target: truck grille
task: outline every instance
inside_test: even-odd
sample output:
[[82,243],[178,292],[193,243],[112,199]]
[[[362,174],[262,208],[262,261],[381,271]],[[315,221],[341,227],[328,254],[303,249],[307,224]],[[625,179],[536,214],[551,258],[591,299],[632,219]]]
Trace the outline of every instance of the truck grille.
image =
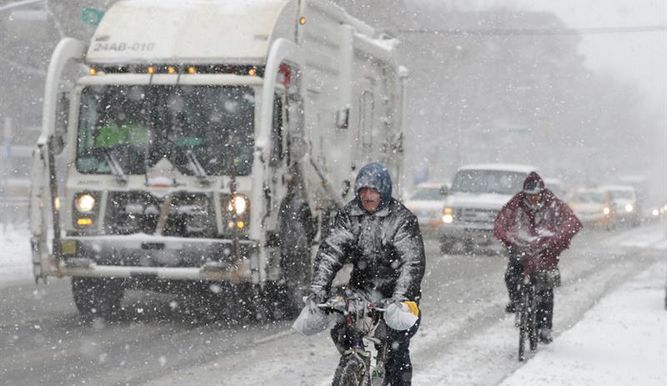
[[105,230],[107,234],[123,235],[141,233],[183,237],[214,237],[217,232],[215,211],[213,205],[213,201],[206,193],[191,193],[181,192],[170,195],[164,198],[158,198],[146,192],[110,192],[108,196],[105,220]]
[[458,208],[456,211],[456,216],[459,221],[467,222],[472,223],[493,223],[498,215],[498,210],[491,209],[469,208]]

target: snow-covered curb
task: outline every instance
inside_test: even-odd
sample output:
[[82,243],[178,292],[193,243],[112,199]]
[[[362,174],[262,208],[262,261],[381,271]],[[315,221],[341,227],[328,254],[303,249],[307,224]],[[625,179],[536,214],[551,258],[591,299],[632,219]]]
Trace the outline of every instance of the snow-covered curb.
[[540,346],[537,355],[500,384],[506,386],[515,385],[624,385],[661,386],[667,384],[667,311],[664,306],[665,288],[665,262],[655,265],[603,298],[598,304],[587,312],[582,320],[571,329],[563,333],[549,346]]

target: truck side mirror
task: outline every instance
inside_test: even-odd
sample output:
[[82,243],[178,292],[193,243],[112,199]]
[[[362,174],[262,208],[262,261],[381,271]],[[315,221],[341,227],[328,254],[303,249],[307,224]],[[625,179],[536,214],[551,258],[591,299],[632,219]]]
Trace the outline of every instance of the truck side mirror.
[[61,154],[66,144],[67,129],[68,123],[68,115],[70,103],[70,96],[68,91],[63,91],[58,93],[57,103],[56,108],[55,129],[54,135],[53,150],[55,154]]
[[308,145],[306,141],[300,136],[290,136],[289,141],[289,146],[290,160],[294,163],[298,162],[307,154],[308,150]]
[[449,189],[447,185],[442,185],[440,188],[439,193],[443,196],[447,196],[449,193]]
[[348,129],[349,125],[349,120],[350,110],[349,106],[343,109],[339,110],[336,111],[336,115],[335,117],[336,123],[336,127],[340,129]]

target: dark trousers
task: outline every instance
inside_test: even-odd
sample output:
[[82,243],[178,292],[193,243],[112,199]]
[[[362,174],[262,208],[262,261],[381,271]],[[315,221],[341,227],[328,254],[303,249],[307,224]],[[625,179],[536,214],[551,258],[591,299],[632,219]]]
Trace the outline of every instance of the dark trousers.
[[[381,338],[387,348],[387,357],[385,363],[385,377],[383,385],[400,386],[407,386],[411,385],[412,371],[412,366],[410,358],[409,345],[411,337],[414,336],[418,329],[421,321],[421,315],[413,327],[406,331],[396,331],[386,326],[383,321],[376,331],[377,336]],[[350,348],[354,339],[350,334],[348,327],[344,324],[337,324],[331,331],[331,336],[334,342],[339,349],[346,350]],[[384,333],[377,334],[379,330],[384,330]]]
[[[522,279],[523,268],[518,257],[510,256],[505,273],[505,281],[510,300],[515,304],[519,304],[521,295],[519,289]],[[553,288],[540,289],[537,294],[538,299],[537,316],[537,320],[538,328],[552,328],[554,301],[554,295]]]

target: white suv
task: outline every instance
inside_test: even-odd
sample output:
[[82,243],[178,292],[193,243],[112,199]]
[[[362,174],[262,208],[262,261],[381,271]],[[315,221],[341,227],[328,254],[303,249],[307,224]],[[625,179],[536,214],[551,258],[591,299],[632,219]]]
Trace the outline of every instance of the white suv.
[[538,169],[528,165],[504,164],[478,164],[463,166],[458,170],[453,180],[451,190],[446,194],[443,212],[443,224],[441,228],[441,249],[444,254],[461,249],[467,251],[478,249],[488,249],[497,250],[500,244],[493,236],[493,229],[495,220],[500,210],[515,194],[521,190],[525,179],[529,174]]

